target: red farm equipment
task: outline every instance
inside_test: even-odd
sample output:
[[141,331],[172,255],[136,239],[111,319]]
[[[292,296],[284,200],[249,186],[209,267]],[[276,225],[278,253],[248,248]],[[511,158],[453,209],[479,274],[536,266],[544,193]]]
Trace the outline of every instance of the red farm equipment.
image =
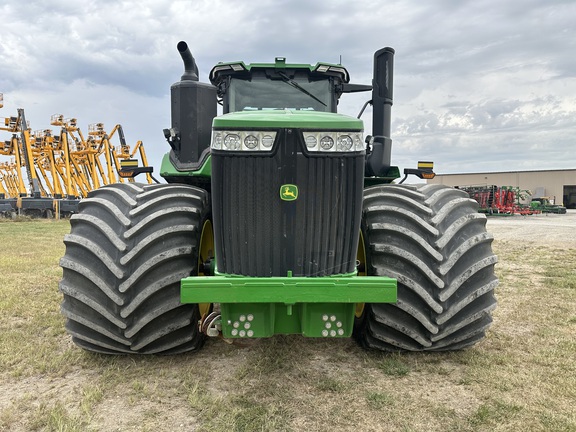
[[519,187],[487,185],[488,186],[460,186],[456,188],[466,191],[470,197],[478,202],[480,212],[490,215],[530,215],[541,212],[533,208],[520,204],[521,201],[531,194],[526,190],[521,190]]

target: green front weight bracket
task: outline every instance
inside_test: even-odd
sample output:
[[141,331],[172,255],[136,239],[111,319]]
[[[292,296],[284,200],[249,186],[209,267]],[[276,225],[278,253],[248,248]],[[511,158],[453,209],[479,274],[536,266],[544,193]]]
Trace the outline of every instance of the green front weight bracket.
[[181,280],[181,303],[220,303],[222,332],[224,336],[229,338],[256,337],[267,337],[277,334],[300,334],[311,337],[349,337],[353,330],[355,307],[356,303],[394,303],[397,299],[397,285],[395,279],[384,277],[362,276],[339,276],[311,278],[305,277],[277,277],[263,278],[228,276],[190,277]]

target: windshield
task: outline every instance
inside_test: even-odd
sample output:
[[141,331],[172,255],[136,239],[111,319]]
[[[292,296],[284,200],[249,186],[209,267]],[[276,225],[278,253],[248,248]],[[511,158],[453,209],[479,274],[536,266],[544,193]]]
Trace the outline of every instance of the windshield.
[[310,82],[306,79],[295,79],[290,82],[281,79],[277,80],[261,79],[250,81],[232,78],[227,92],[230,112],[254,110],[287,109],[318,111],[331,111],[332,98],[329,80],[320,80]]

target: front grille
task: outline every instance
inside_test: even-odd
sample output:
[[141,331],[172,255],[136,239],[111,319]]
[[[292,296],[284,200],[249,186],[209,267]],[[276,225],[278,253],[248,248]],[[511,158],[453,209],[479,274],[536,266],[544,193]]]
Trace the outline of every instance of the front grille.
[[[260,277],[273,276],[286,276],[289,270],[295,276],[322,276],[354,272],[361,212],[364,166],[364,154],[307,156],[302,151],[301,135],[297,130],[285,129],[279,132],[274,153],[267,155],[247,155],[239,153],[212,152],[212,200],[216,247],[217,269],[221,273]],[[281,185],[296,184],[299,192],[298,199],[291,201],[280,200]]]

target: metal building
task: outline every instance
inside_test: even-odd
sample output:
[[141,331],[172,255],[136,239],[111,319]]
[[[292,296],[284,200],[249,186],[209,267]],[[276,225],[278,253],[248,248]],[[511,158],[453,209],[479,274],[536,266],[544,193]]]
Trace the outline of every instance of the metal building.
[[430,184],[442,184],[450,186],[486,186],[490,185],[503,186],[511,186],[531,191],[532,198],[545,197],[549,197],[554,203],[563,205],[569,208],[576,208],[576,169],[564,169],[558,170],[518,171],[456,174],[437,174],[435,178],[427,181]]

